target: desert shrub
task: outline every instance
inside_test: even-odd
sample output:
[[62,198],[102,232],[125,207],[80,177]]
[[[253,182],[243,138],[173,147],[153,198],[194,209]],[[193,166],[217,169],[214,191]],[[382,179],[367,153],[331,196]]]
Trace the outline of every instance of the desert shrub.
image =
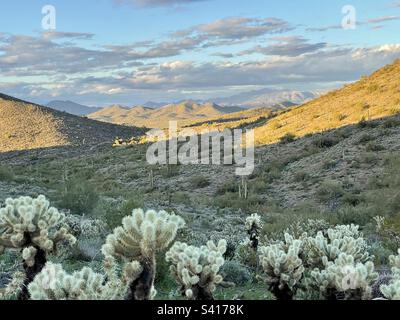
[[247,199],[241,198],[238,197],[238,193],[227,193],[223,195],[215,197],[212,202],[214,206],[221,208],[228,208],[241,209],[247,212],[251,211],[255,207],[263,203],[262,197],[255,195],[249,195]]
[[283,144],[288,144],[294,142],[296,140],[296,136],[294,134],[288,133],[280,139],[280,143]]
[[251,243],[249,239],[246,239],[239,244],[236,249],[235,256],[235,260],[239,262],[240,264],[245,265],[253,269],[254,270],[256,270],[258,265],[258,260],[257,251],[253,250]]
[[263,170],[262,175],[265,180],[266,183],[270,183],[280,178],[282,174],[282,172],[286,166],[287,165],[286,161],[278,160],[274,160],[272,161],[271,161],[263,167]]
[[385,150],[385,147],[382,145],[375,143],[371,142],[366,145],[366,151],[369,152],[377,152]]
[[362,153],[360,157],[360,162],[361,162],[365,164],[378,164],[376,163],[380,160],[379,159],[376,153],[370,152],[364,152],[366,153]]
[[262,177],[260,178],[249,181],[249,187],[252,193],[261,194],[265,192],[267,188],[268,184],[266,183]]
[[368,133],[364,133],[358,140],[358,143],[361,144],[365,144],[374,140],[375,139],[372,135]]
[[327,170],[335,168],[338,163],[338,161],[334,159],[328,159],[324,160],[322,164],[322,168],[325,170]]
[[246,266],[238,262],[238,261],[233,260],[231,261],[226,261],[222,268],[220,272],[224,279],[224,281],[235,283],[237,285],[242,286],[251,281],[252,279],[252,274]]
[[400,120],[396,119],[388,119],[390,120],[386,120],[383,124],[382,127],[386,129],[389,129],[400,126]]
[[73,178],[66,183],[64,188],[61,192],[59,203],[60,206],[66,209],[70,209],[72,213],[77,214],[90,213],[96,205],[99,198],[94,186],[87,181],[77,178]]
[[312,140],[313,145],[319,148],[330,148],[334,146],[340,142],[339,137],[330,136],[324,135],[318,135]]
[[327,201],[340,198],[344,193],[343,187],[341,183],[337,181],[328,180],[324,180],[321,185],[317,191],[317,195],[319,199],[323,201]]
[[216,194],[219,195],[223,195],[227,193],[237,193],[239,189],[239,185],[237,181],[235,180],[231,180],[226,182],[225,183],[217,188]]
[[344,205],[337,211],[336,216],[340,224],[356,224],[362,226],[364,226],[371,222],[373,217],[376,215],[376,211],[372,208],[364,204],[356,206],[348,205]]
[[204,188],[210,185],[210,181],[207,177],[201,176],[196,176],[192,178],[191,177],[190,182],[193,188]]
[[7,182],[12,181],[16,178],[15,177],[14,173],[11,168],[6,167],[4,166],[0,166],[0,181],[7,181]]
[[296,172],[293,177],[293,181],[298,182],[303,182],[309,179],[309,174],[305,171],[301,170],[301,171]]
[[167,165],[160,170],[160,174],[165,178],[170,178],[179,175],[180,171],[180,166],[178,165]]

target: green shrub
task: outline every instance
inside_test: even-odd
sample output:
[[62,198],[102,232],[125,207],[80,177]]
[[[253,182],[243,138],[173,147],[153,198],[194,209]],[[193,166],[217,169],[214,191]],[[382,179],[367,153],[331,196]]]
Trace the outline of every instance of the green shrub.
[[309,174],[307,172],[303,171],[299,171],[294,174],[293,179],[296,182],[303,182],[309,179]]
[[73,214],[77,214],[90,213],[96,205],[99,198],[94,186],[89,183],[88,181],[77,178],[73,178],[66,183],[64,188],[61,193],[60,202],[60,206],[66,209],[70,209]]
[[343,187],[341,183],[336,181],[327,180],[322,183],[320,187],[317,191],[317,195],[319,199],[323,201],[327,201],[339,198],[343,196],[344,192]]
[[5,181],[9,182],[14,180],[15,178],[14,171],[13,173],[12,169],[4,166],[0,166],[0,181]]
[[223,195],[227,193],[237,193],[239,189],[238,190],[239,186],[238,182],[235,181],[237,180],[232,180],[225,182],[223,185],[218,187],[217,190],[217,195]]
[[191,178],[190,182],[193,188],[204,188],[210,185],[210,181],[207,177],[201,176],[196,176],[192,178]]
[[312,144],[315,146],[321,149],[328,148],[330,148],[338,144],[340,141],[338,137],[334,137],[325,135],[318,135],[313,139]]
[[374,138],[374,137],[367,133],[364,134],[359,138],[358,143],[360,144],[364,144],[369,142],[375,139]]
[[369,152],[377,152],[385,150],[384,146],[378,144],[373,142],[371,142],[366,145],[366,151]]
[[224,279],[224,281],[231,282],[241,286],[246,284],[250,282],[252,279],[252,275],[248,268],[237,261],[233,260],[231,261],[226,261],[222,268],[220,272]]
[[338,161],[333,159],[326,159],[322,164],[322,168],[325,170],[333,169],[338,163]]
[[288,144],[294,142],[296,140],[296,136],[294,134],[288,133],[280,139],[280,143],[283,144]]

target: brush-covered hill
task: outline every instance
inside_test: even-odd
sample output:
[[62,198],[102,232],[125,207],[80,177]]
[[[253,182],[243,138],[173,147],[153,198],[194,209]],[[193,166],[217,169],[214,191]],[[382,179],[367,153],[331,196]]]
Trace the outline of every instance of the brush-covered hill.
[[153,128],[166,128],[171,120],[178,121],[178,126],[184,126],[197,121],[203,121],[227,114],[240,111],[243,108],[235,107],[222,107],[213,103],[205,103],[203,104],[192,101],[186,101],[176,104],[169,104],[157,109],[148,108],[143,106],[138,106],[131,109],[119,106],[113,106],[105,108],[97,112],[90,114],[88,117],[92,119],[118,124],[139,126],[143,126]]
[[393,64],[388,65],[377,71],[370,76],[361,78],[358,82],[348,85],[341,89],[334,91],[303,105],[286,110],[280,113],[273,119],[263,126],[258,128],[255,133],[257,143],[262,144],[272,143],[278,141],[287,134],[291,134],[299,137],[340,127],[357,123],[363,120],[371,120],[390,116],[400,112],[400,60],[396,60]]
[[125,137],[129,137],[143,133],[143,129],[113,125],[76,116],[24,101],[6,95],[0,94],[0,152],[45,148],[70,145],[90,145],[113,140],[116,136]]

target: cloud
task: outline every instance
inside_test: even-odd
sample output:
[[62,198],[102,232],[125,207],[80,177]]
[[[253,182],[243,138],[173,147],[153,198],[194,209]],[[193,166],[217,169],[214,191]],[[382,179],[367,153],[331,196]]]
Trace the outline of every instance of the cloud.
[[[131,72],[121,73],[117,76],[110,76],[98,77],[94,76],[77,78],[72,81],[63,82],[60,87],[51,89],[51,93],[62,92],[63,95],[75,97],[92,95],[99,97],[114,96],[116,100],[119,96],[140,94],[147,97],[150,91],[152,96],[165,96],[167,92],[175,92],[179,96],[182,92],[193,91],[200,91],[215,92],[228,89],[232,87],[265,86],[271,85],[284,87],[298,85],[314,86],[324,84],[353,81],[363,75],[367,74],[400,57],[400,45],[386,45],[374,47],[351,49],[353,48],[330,49],[314,52],[307,55],[301,55],[293,57],[279,57],[259,61],[200,63],[178,60],[155,65],[144,65]],[[42,85],[34,88],[36,93],[40,93]]]
[[286,32],[294,29],[289,24],[289,23],[281,19],[275,18],[268,18],[262,19],[239,17],[232,17],[229,18],[217,20],[211,23],[199,25],[194,29],[198,32],[208,37],[213,37],[221,39],[236,40],[248,39],[261,36],[267,34],[273,34]]
[[250,54],[257,53],[269,56],[281,56],[294,57],[308,53],[317,51],[327,47],[327,43],[323,42],[317,43],[308,43],[308,40],[302,37],[296,36],[292,36],[288,37],[278,37],[272,38],[273,44],[264,47],[262,46],[258,46],[249,50],[246,50],[240,53],[240,55],[246,55]]
[[[369,19],[365,21],[359,21],[357,22],[357,26],[371,26],[373,29],[382,28],[384,27],[381,25],[377,26],[377,24],[380,24],[386,22],[400,20],[400,16],[382,16],[375,18]],[[317,27],[310,27],[306,29],[306,31],[313,32],[323,32],[331,30],[338,30],[343,29],[342,25],[329,25],[331,26]]]
[[[176,57],[187,51],[203,50],[207,48],[240,43],[268,34],[282,33],[293,28],[285,21],[275,18],[268,18],[262,19],[254,18],[235,17],[217,20],[206,24],[198,25],[192,28],[169,34],[167,38],[161,41],[144,41],[120,45],[104,45],[93,48],[76,44],[74,40],[92,40],[95,36],[90,33],[56,32],[45,32],[37,36],[11,35],[0,34],[0,72],[5,76],[25,76],[42,75],[53,76],[61,73],[66,74],[74,74],[105,71],[113,71],[125,68],[131,68],[146,60]],[[69,40],[64,42],[59,40]]]
[[140,8],[149,7],[164,7],[180,5],[186,5],[204,1],[208,1],[206,0],[114,0],[115,3],[120,4],[126,4],[133,5],[136,7],[142,7]]

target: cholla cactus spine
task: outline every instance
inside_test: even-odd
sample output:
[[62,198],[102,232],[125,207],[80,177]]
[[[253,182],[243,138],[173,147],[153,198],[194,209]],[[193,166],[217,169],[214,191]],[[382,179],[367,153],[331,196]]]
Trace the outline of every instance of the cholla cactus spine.
[[198,247],[190,246],[185,243],[176,242],[166,254],[166,261],[172,263],[170,269],[171,273],[181,287],[181,293],[189,299],[198,300],[213,300],[213,293],[218,285],[222,283],[223,279],[219,272],[225,261],[223,257],[227,247],[226,240],[221,240],[216,246],[213,241],[209,241],[206,246]]
[[102,249],[103,254],[107,257],[117,257],[121,258],[127,263],[139,263],[142,269],[139,277],[130,283],[130,293],[127,298],[133,300],[150,300],[154,294],[154,281],[156,269],[156,253],[160,252],[166,249],[176,236],[178,230],[184,226],[184,220],[180,217],[174,214],[169,214],[164,211],[157,212],[152,210],[145,212],[141,209],[137,209],[132,211],[132,215],[124,218],[122,222],[122,226],[115,229],[113,234],[108,236],[105,244]]
[[5,202],[5,207],[0,209],[0,253],[6,249],[21,249],[26,277],[19,299],[28,299],[29,297],[27,286],[43,268],[46,262],[46,254],[54,250],[58,242],[65,241],[73,243],[77,240],[68,231],[66,227],[63,223],[65,216],[55,208],[51,207],[49,202],[44,196],[40,196],[34,200],[30,197],[22,197],[15,199],[8,198]]

